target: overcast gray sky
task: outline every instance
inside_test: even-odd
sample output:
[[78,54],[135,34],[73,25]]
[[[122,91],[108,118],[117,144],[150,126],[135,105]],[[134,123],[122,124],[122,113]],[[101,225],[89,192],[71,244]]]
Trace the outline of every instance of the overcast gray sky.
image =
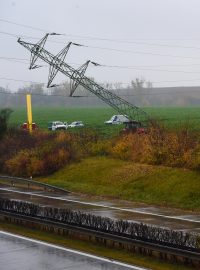
[[[62,36],[50,37],[45,47],[55,54],[70,41],[78,42],[89,47],[72,47],[68,53],[66,61],[76,68],[89,59],[104,65],[117,66],[125,66],[130,68],[112,67],[89,67],[85,75],[94,77],[98,82],[121,82],[125,84],[138,77],[142,77],[153,82],[155,87],[159,86],[200,85],[200,77],[199,73],[200,63],[200,0],[59,0],[55,1],[51,0],[0,0],[0,86],[11,88],[15,90],[18,86],[28,85],[28,83],[2,79],[6,78],[47,83],[48,67],[34,70],[28,70],[29,52],[17,43],[17,39],[14,35],[21,36],[25,35],[30,37],[23,40],[34,42],[41,38],[48,30],[66,34]],[[54,82],[59,83],[67,79],[62,75],[58,75]],[[16,62],[1,58],[3,57],[17,58]],[[23,27],[16,24],[21,24],[32,28]],[[45,29],[44,31],[33,29],[33,28]],[[55,43],[51,41],[58,41],[61,43]]]

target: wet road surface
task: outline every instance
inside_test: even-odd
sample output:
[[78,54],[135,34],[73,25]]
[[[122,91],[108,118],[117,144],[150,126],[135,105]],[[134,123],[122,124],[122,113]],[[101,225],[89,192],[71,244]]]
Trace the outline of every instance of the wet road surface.
[[173,229],[194,232],[200,232],[200,214],[194,214],[188,211],[184,211],[173,209],[153,207],[149,207],[145,205],[141,204],[137,204],[132,202],[122,201],[114,201],[100,200],[92,198],[92,199],[75,194],[61,195],[46,192],[38,191],[29,191],[10,187],[0,186],[0,197],[3,198],[23,200],[35,203],[39,203],[46,206],[51,206],[63,208],[69,208],[74,210],[78,210],[96,215],[98,215],[115,219],[123,219],[135,222],[141,222]]
[[103,258],[72,250],[49,244],[35,240],[7,233],[0,231],[0,269],[3,270],[48,270],[58,270],[71,269],[76,270],[81,268],[81,270],[126,270],[130,269],[137,270],[144,270],[146,269],[134,266]]

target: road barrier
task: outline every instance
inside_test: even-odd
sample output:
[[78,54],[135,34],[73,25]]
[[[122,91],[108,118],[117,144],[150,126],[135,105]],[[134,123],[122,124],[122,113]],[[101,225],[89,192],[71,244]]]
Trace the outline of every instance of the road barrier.
[[[178,234],[174,231],[171,232],[172,237],[176,237],[181,244],[183,240],[188,240],[189,246],[182,246],[177,244],[172,247],[172,243],[153,241],[153,239],[145,239],[146,232],[144,231],[148,226],[144,224],[137,224],[131,223],[132,229],[135,225],[143,235],[143,237],[135,235],[129,235],[119,231],[114,233],[112,230],[106,230],[105,225],[109,223],[113,227],[124,228],[123,221],[115,221],[112,224],[111,219],[91,215],[69,210],[70,209],[61,209],[46,207],[38,208],[38,205],[16,201],[5,200],[1,200],[0,205],[0,218],[5,221],[18,224],[50,232],[59,234],[73,238],[80,239],[109,247],[121,249],[125,249],[130,251],[161,258],[161,259],[189,264],[200,267],[200,249],[196,246],[190,246],[193,245],[198,245],[198,236],[195,243],[193,236],[190,240],[190,234],[185,234],[185,236]],[[148,234],[151,230],[152,233],[160,231],[160,235],[163,229],[149,226]],[[81,222],[83,218],[92,224],[96,223],[96,227],[90,227]],[[39,215],[39,210],[43,211]],[[68,220],[67,222],[66,216],[68,216]],[[68,221],[70,217],[71,223]],[[166,230],[164,234],[166,238]]]
[[67,194],[71,192],[70,191],[51,185],[47,184],[37,181],[35,181],[31,179],[25,178],[15,177],[4,175],[0,175],[0,182],[4,182],[8,185],[13,187],[19,185],[19,186],[23,185],[26,188],[31,189],[31,187],[42,188],[42,190],[52,192],[56,192],[63,193]]

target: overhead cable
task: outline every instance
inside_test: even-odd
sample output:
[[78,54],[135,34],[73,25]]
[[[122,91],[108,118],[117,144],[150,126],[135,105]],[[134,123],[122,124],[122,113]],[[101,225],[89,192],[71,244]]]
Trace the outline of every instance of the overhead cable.
[[[120,49],[105,47],[94,46],[83,44],[79,44],[76,46],[78,46],[95,49],[111,51],[123,53],[137,54],[148,55],[154,56],[167,57],[175,58],[186,59],[190,59],[199,60],[200,58],[196,57],[186,56],[180,56],[168,54],[164,54],[148,52],[134,51],[130,50]],[[0,31],[0,34],[3,34],[11,36],[18,38],[21,37],[26,38],[37,39],[37,40],[40,38],[36,37],[32,37],[24,35],[18,35],[2,31]],[[50,40],[49,42],[65,44],[67,43],[63,42],[62,42]]]

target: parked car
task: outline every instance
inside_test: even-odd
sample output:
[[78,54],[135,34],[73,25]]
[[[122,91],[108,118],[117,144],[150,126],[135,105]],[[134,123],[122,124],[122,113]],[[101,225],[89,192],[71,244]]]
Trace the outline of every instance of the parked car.
[[103,122],[106,124],[121,124],[125,122],[128,122],[129,120],[127,115],[113,115],[110,120]]
[[71,128],[78,127],[84,127],[84,125],[82,121],[75,121],[73,122],[69,125],[67,126]]
[[58,130],[66,130],[68,127],[67,122],[55,121],[51,122],[49,122],[48,125],[48,129],[53,131]]

